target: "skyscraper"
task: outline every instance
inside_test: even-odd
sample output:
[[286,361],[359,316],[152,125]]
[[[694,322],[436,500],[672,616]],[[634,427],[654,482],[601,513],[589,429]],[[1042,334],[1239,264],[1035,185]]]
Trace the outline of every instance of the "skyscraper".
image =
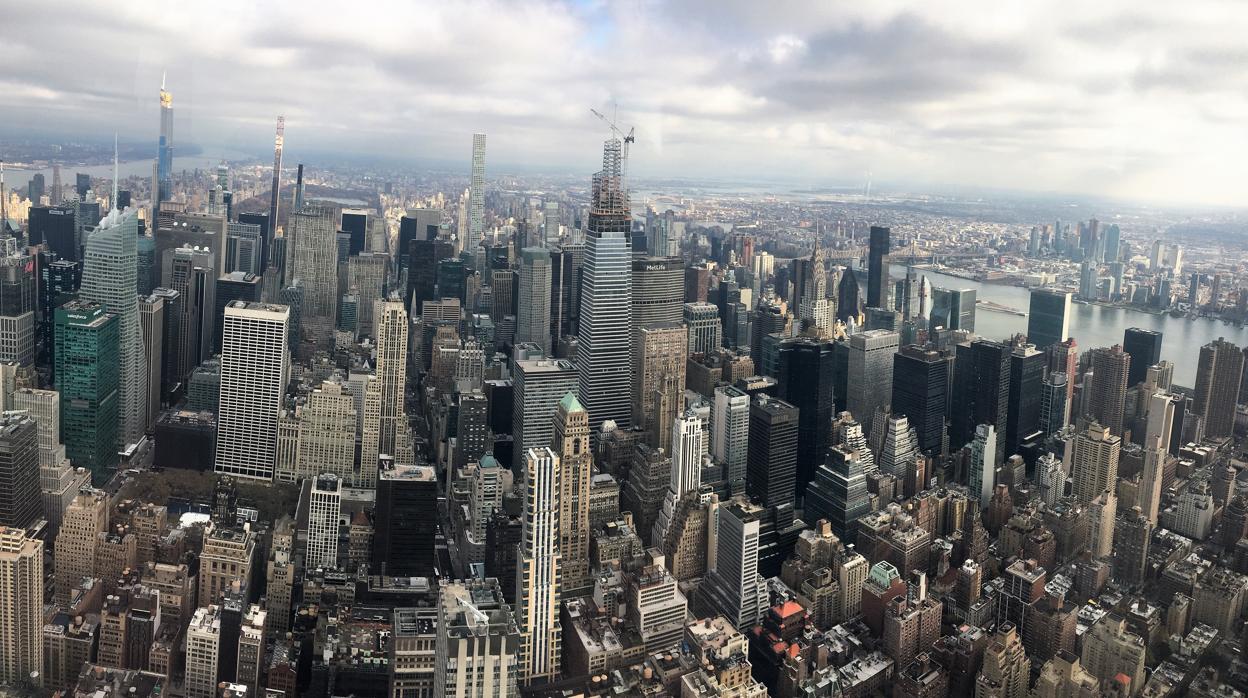
[[1085,504],[1090,502],[1105,490],[1116,487],[1119,456],[1121,449],[1121,438],[1111,434],[1108,428],[1094,422],[1083,432],[1078,434],[1071,443],[1070,468],[1073,480],[1072,493],[1078,501]]
[[1161,348],[1163,336],[1161,332],[1133,327],[1125,330],[1122,346],[1123,350],[1130,356],[1130,368],[1127,381],[1128,387],[1133,387],[1144,381],[1147,375],[1148,368],[1159,363],[1161,359]]
[[628,195],[624,188],[622,141],[613,138],[604,144],[603,170],[594,177],[593,196],[589,214],[576,362],[579,379],[579,399],[589,412],[591,432],[596,432],[604,421],[613,420],[620,429],[629,427],[631,407],[630,393],[631,297],[631,252]]
[[381,453],[394,455],[395,451],[396,435],[400,429],[407,429],[405,414],[405,395],[407,379],[407,365],[409,322],[407,313],[401,301],[375,301],[377,325],[377,347],[376,374],[380,384],[380,417],[378,446]]
[[44,598],[43,541],[28,537],[23,528],[0,527],[0,587],[5,590],[0,596],[0,683],[18,685],[43,672],[43,618]]
[[860,309],[860,293],[856,274],[852,267],[847,267],[844,272],[838,285],[837,290],[836,317],[840,322],[848,322],[851,318],[857,319]]
[[166,297],[162,294],[153,293],[140,298],[139,307],[140,323],[144,345],[145,365],[148,392],[144,417],[145,428],[151,429],[160,412],[162,388],[165,381],[163,374],[165,355],[164,343],[166,331]]
[[437,612],[433,695],[449,698],[484,698],[488,696],[518,696],[519,636],[515,615],[507,604],[496,579],[448,582],[441,585]]
[[166,88],[163,74],[159,96],[160,108],[160,131],[157,156],[157,180],[153,205],[156,210],[160,209],[161,202],[170,200],[172,193],[173,137],[173,118],[172,95]]
[[219,276],[215,281],[213,295],[212,325],[214,337],[210,356],[220,352],[223,324],[217,319],[223,317],[225,307],[234,301],[261,302],[261,277],[241,271],[235,271]]
[[290,361],[287,346],[287,335],[290,312],[286,306],[255,303],[236,302],[225,309],[217,442],[214,469],[219,473],[265,480],[273,479],[277,428],[284,393],[288,382]]
[[816,328],[820,336],[830,336],[833,329],[834,307],[827,297],[827,277],[823,251],[819,240],[817,235],[800,294],[800,302],[798,306],[799,317],[806,325]]
[[945,415],[947,410],[950,362],[946,356],[938,352],[907,345],[894,354],[892,393],[892,408],[894,415],[906,416],[917,434],[920,451],[933,456],[940,451],[945,431]]
[[711,434],[710,453],[714,462],[724,467],[724,477],[728,481],[730,491],[734,496],[744,492],[747,474],[750,398],[748,394],[733,386],[717,386],[714,392],[711,419]]
[[834,412],[833,388],[834,371],[832,343],[806,337],[785,340],[780,346],[779,357],[778,396],[800,410],[797,455],[796,491],[799,497],[803,495],[816,470],[825,458],[829,441],[829,428]]
[[1027,330],[1027,340],[1042,352],[1052,345],[1066,340],[1069,336],[1069,323],[1071,307],[1071,293],[1047,288],[1039,288],[1031,290]]
[[83,275],[80,298],[98,303],[109,313],[115,316],[118,324],[119,404],[120,429],[118,447],[138,442],[144,436],[147,393],[146,363],[138,314],[137,279],[137,211],[133,209],[123,213],[114,209],[88,237],[85,248]]
[[888,256],[890,251],[890,231],[888,227],[871,226],[870,231],[868,259],[867,306],[879,308],[889,307],[889,290],[891,283],[889,276]]
[[319,568],[336,568],[338,557],[339,522],[341,515],[342,481],[337,475],[326,473],[312,478],[309,487],[309,500],[307,543],[305,565],[308,570]]
[[953,289],[933,288],[932,308],[929,319],[929,328],[942,327],[948,330],[961,330],[974,333],[975,329],[975,320],[977,292],[973,289]]
[[986,698],[990,696],[1002,698],[1023,698],[1028,695],[1031,667],[1031,661],[1025,652],[1019,628],[1012,622],[1005,621],[998,628],[995,636],[984,651],[982,669],[975,679],[975,697]]
[[[904,483],[915,468],[916,457],[919,453],[917,435],[905,416],[891,415],[885,421],[883,438],[879,440],[881,446],[876,463],[881,472],[895,476],[900,483]],[[921,483],[917,489],[925,489],[925,483]]]
[[377,485],[374,532],[372,551],[372,568],[379,574],[402,577],[433,576],[435,572],[435,543],[437,523],[428,513],[436,508],[438,493],[437,477],[433,467],[421,465],[397,465],[379,472]]
[[851,336],[849,340],[849,353],[846,409],[860,422],[869,425],[877,408],[889,404],[893,379],[893,357],[899,346],[899,334],[885,330],[869,330]]
[[794,502],[795,495],[799,425],[799,409],[784,401],[764,395],[759,395],[751,402],[749,426],[746,483],[746,492],[767,507],[775,507]]
[[[267,229],[264,233],[264,239],[261,249],[261,260],[263,270],[273,265],[272,249],[277,226],[280,196],[282,160],[284,141],[284,116],[279,115],[276,124],[275,146],[271,190],[271,197]],[[290,280],[288,276],[282,275],[285,282]]]
[[338,262],[333,209],[317,205],[307,205],[301,210],[288,215],[288,237],[292,238],[287,250],[288,283],[303,285],[305,294],[300,321],[306,335],[323,344],[331,337],[337,309]]
[[481,256],[480,246],[483,238],[484,230],[484,185],[486,134],[476,133],[473,137],[473,142],[468,211],[468,234],[465,240],[464,249],[474,261]]
[[517,313],[515,343],[535,343],[547,354],[552,354],[550,323],[551,273],[551,260],[549,251],[545,248],[529,247],[521,251],[518,289],[519,293],[516,303]]
[[524,455],[531,449],[544,447],[552,443],[553,423],[556,408],[561,399],[569,392],[577,390],[578,376],[572,362],[563,359],[515,360],[513,368],[513,382],[512,431],[514,442],[513,452],[515,456],[514,470],[523,464]]
[[683,316],[684,280],[683,261],[678,257],[645,257],[632,259],[632,319],[634,328],[664,326],[680,322]]
[[647,443],[656,448],[670,449],[671,425],[683,407],[686,381],[687,335],[683,324],[664,326],[640,327],[634,332],[633,407],[633,427],[644,429]]
[[0,258],[0,361],[15,362],[24,366],[32,366],[36,358],[36,329],[37,287],[34,257],[30,253],[17,250],[17,239],[9,238],[4,240]]
[[171,349],[175,357],[174,378],[178,381],[185,380],[192,370],[212,355],[215,309],[216,275],[211,252],[205,248],[181,247],[170,251],[166,265],[165,285],[179,294],[178,320],[173,326]]
[[955,363],[949,440],[952,448],[959,448],[967,444],[975,437],[976,428],[982,424],[992,425],[998,442],[994,454],[999,461],[1005,457],[1010,375],[1010,347],[1001,343],[977,339],[969,345],[958,345]]
[[997,440],[994,426],[990,424],[981,424],[976,427],[974,439],[971,443],[971,455],[968,467],[968,484],[972,495],[978,495],[981,506],[986,506],[994,493],[996,464],[999,460],[997,453]]
[[589,482],[594,470],[587,413],[570,390],[560,401],[555,411],[551,451],[557,451],[559,470],[559,530],[558,541],[562,564],[561,587],[568,594],[578,593],[592,586],[589,555]]
[[722,344],[722,323],[716,306],[708,302],[684,303],[683,310],[684,321],[688,331],[688,354],[709,353],[719,348]]
[[1205,420],[1205,434],[1209,437],[1225,437],[1233,434],[1240,381],[1244,371],[1244,356],[1236,345],[1220,338],[1200,348],[1193,405],[1194,412]]
[[0,415],[0,527],[26,528],[44,515],[40,481],[40,465],[38,431],[35,421],[24,413],[6,412]]
[[1108,428],[1113,435],[1122,436],[1124,432],[1124,415],[1131,360],[1131,356],[1125,353],[1119,344],[1111,348],[1098,348],[1093,351],[1091,366],[1092,372],[1090,410],[1090,416]]
[[825,462],[817,471],[815,479],[807,490],[805,516],[815,520],[824,519],[829,521],[835,534],[847,545],[856,542],[858,520],[870,511],[870,501],[865,466],[858,452],[845,445],[838,445],[830,448]]
[[359,331],[362,336],[375,337],[377,319],[374,315],[374,302],[386,298],[390,257],[389,253],[378,251],[364,251],[352,256],[348,259],[347,289],[359,296],[360,303],[359,322]]
[[55,333],[56,389],[61,395],[61,420],[67,455],[75,465],[90,470],[94,481],[102,484],[107,478],[107,471],[117,464],[119,421],[119,323],[115,315],[106,313],[103,305],[85,300],[73,300],[57,308]]
[[299,475],[311,479],[328,473],[346,480],[353,486],[370,487],[375,485],[375,466],[361,469],[360,475],[369,480],[365,482],[355,481],[354,469],[357,417],[354,397],[336,380],[325,380],[307,396],[305,401],[297,408],[298,423],[297,462]]
[[699,589],[705,604],[728,619],[739,630],[744,631],[758,623],[766,607],[768,596],[765,583],[758,571],[759,539],[763,509],[742,499],[737,499],[719,507],[714,565],[709,570]]
[[561,600],[561,557],[559,548],[560,526],[560,458],[548,447],[527,449],[524,456],[526,491],[517,577],[517,617],[520,635],[520,680],[526,684],[554,680],[560,673],[561,639],[561,625],[559,619]]
[[1006,442],[1011,454],[1019,453],[1021,444],[1041,430],[1040,418],[1044,376],[1048,356],[1029,343],[1013,347],[1011,355],[1010,380]]

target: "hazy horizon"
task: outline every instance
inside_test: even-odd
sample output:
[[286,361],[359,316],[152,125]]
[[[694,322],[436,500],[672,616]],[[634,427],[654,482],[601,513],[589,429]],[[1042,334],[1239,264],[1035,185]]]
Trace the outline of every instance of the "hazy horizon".
[[1248,113],[1248,94],[1241,90],[1248,60],[1239,40],[1248,26],[1248,6],[1207,1],[1181,7],[1053,2],[1005,8],[981,3],[809,5],[805,3],[475,2],[453,5],[397,4],[352,14],[327,3],[258,7],[232,2],[180,7],[151,1],[109,8],[75,0],[57,0],[47,5],[6,8],[8,73],[0,81],[0,117],[10,132],[37,131],[90,138],[115,131],[130,139],[155,141],[159,123],[157,94],[164,71],[175,111],[174,144],[191,142],[261,154],[271,147],[275,116],[285,114],[287,151],[467,163],[473,131],[489,134],[487,167],[525,166],[542,171],[593,171],[606,127],[589,112],[595,108],[638,130],[630,165],[637,178],[809,182],[812,187],[864,187],[867,181],[904,189],[983,190],[1097,197],[1170,205],[1238,206],[1248,143],[1238,117]]

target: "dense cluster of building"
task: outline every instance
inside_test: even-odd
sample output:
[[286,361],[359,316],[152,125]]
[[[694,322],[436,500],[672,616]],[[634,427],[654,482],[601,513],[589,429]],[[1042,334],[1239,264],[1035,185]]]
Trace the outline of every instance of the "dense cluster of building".
[[[540,195],[485,188],[485,135],[474,136],[470,177],[463,196],[411,197],[388,186],[370,211],[306,193],[302,171],[283,197],[280,120],[272,192],[253,192],[266,211],[235,210],[234,181],[223,166],[206,197],[172,172],[172,97],[162,88],[162,134],[150,209],[141,212],[124,190],[96,199],[89,178],[67,202],[59,185],[33,203],[25,226],[0,225],[0,682],[57,695],[213,698],[562,696],[799,697],[1238,696],[1248,689],[1243,616],[1248,604],[1248,464],[1242,451],[1245,350],[1221,339],[1191,350],[1196,385],[1178,386],[1156,331],[1130,328],[1117,346],[1082,348],[1070,332],[1072,292],[1043,284],[1032,290],[1026,335],[990,338],[975,334],[975,291],[932,287],[909,266],[894,280],[891,229],[867,225],[862,247],[815,223],[803,254],[752,227],[706,228],[670,211],[635,214],[624,179],[627,139],[610,138],[589,191]],[[1032,252],[1080,256],[1085,266],[1120,263],[1118,228],[1090,223],[1073,231],[1037,229]],[[160,500],[131,485],[171,469],[213,473],[212,491]],[[1090,273],[1078,295],[1103,297],[1131,286]],[[264,511],[254,492],[295,492],[293,511]]]

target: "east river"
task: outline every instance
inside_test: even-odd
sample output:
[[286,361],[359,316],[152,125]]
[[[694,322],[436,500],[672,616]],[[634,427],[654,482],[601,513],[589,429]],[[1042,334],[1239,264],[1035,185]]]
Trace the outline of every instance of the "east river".
[[[1206,318],[1175,317],[1124,308],[1095,305],[1073,304],[1069,330],[1082,351],[1121,343],[1126,328],[1137,327],[1163,333],[1161,358],[1175,364],[1174,380],[1178,385],[1194,387],[1200,346],[1222,337],[1242,347],[1248,343],[1248,329]],[[915,270],[919,276],[926,276],[933,286],[954,289],[975,288],[979,300],[991,301],[1024,312],[1028,312],[1030,293],[1027,288],[978,282],[924,270]],[[1026,333],[1027,317],[990,310],[980,306],[976,312],[976,334],[989,339],[1003,340],[1017,333]]]

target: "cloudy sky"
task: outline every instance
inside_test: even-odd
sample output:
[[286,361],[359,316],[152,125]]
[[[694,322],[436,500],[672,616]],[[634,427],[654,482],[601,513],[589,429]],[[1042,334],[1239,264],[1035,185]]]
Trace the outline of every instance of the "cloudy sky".
[[472,131],[489,133],[489,161],[591,171],[604,129],[588,110],[617,111],[638,133],[631,167],[641,176],[788,178],[815,184],[861,186],[867,179],[911,187],[957,186],[1082,193],[1155,201],[1242,205],[1248,171],[1248,3],[1233,1],[1008,0],[960,2],[722,0],[583,2],[268,2],[221,0],[207,2],[51,0],[6,3],[0,35],[0,130],[98,137],[116,130],[133,138],[157,137],[157,91],[162,69],[175,96],[177,140],[263,152],[270,147],[275,115],[285,114],[289,149],[467,160]]

